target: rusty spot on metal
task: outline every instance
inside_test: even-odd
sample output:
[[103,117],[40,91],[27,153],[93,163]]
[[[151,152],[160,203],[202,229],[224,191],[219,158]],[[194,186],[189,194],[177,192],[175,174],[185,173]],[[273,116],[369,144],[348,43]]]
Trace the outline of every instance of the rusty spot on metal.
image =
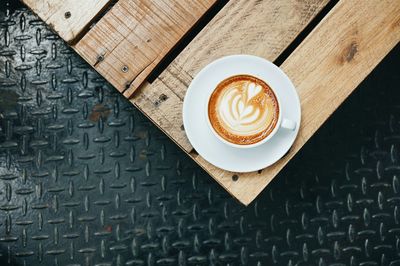
[[111,110],[105,106],[101,104],[95,104],[97,105],[93,106],[92,110],[89,116],[89,120],[95,122],[99,121],[100,117],[101,117],[106,120],[111,112]]
[[135,136],[140,138],[141,139],[146,139],[148,135],[148,132],[146,131],[140,131],[136,133]]
[[147,155],[145,150],[142,150],[139,154],[139,159],[143,160],[143,161],[148,159]]
[[112,232],[112,227],[113,226],[109,225],[105,228],[105,231],[110,232]]

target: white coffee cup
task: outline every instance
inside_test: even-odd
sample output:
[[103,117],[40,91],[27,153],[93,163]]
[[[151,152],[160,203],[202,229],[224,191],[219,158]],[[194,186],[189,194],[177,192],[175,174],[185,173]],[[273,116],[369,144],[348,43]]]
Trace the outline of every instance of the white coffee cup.
[[[294,131],[296,128],[296,122],[286,118],[282,118],[282,107],[280,97],[273,88],[269,87],[274,93],[276,97],[277,103],[278,101],[279,113],[278,120],[274,128],[268,135],[268,136],[255,143],[251,144],[242,145],[233,143],[228,141],[223,138],[216,132],[211,123],[208,113],[208,108],[211,96],[214,91],[213,89],[207,97],[207,101],[204,109],[207,123],[210,129],[215,136],[217,138],[224,143],[232,147],[244,149],[257,147],[265,143],[269,140],[273,138],[273,137],[279,130],[281,128],[285,130],[289,130]],[[244,74],[253,76],[255,75],[249,74]],[[260,77],[254,76],[256,77],[262,80]],[[268,84],[266,80],[265,82]]]

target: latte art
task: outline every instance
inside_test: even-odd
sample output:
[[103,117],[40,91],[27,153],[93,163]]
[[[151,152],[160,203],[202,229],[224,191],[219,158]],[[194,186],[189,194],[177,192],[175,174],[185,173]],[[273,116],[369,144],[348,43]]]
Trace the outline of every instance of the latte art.
[[247,75],[234,76],[225,80],[219,84],[211,96],[208,108],[208,112],[211,124],[214,129],[221,137],[230,142],[243,145],[256,143],[269,135],[274,128],[277,122],[279,114],[278,102],[273,92],[267,84],[260,79]]
[[247,82],[242,88],[235,86],[229,87],[221,97],[221,102],[218,111],[225,125],[230,128],[231,131],[241,135],[250,135],[256,133],[266,125],[267,121],[267,117],[268,109],[261,108],[260,105],[264,101],[262,93],[262,87],[252,82]]

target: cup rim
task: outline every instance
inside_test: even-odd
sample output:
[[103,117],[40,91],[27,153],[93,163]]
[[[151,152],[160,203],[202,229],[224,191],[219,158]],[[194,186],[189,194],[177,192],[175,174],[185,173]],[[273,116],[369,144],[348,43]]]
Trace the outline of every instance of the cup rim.
[[219,140],[228,145],[235,148],[246,149],[257,147],[265,143],[273,137],[277,132],[280,127],[280,126],[282,119],[281,103],[279,95],[276,92],[270,85],[268,82],[256,75],[249,73],[239,73],[226,77],[220,80],[218,84],[219,84],[224,80],[234,76],[241,75],[246,75],[258,78],[267,84],[274,94],[277,100],[278,104],[279,111],[278,120],[274,128],[270,133],[270,134],[263,139],[255,143],[251,144],[246,144],[242,145],[233,143],[228,141],[219,135],[215,130],[212,125],[208,114],[208,110],[210,99],[212,94],[215,90],[218,85],[212,90],[210,92],[208,96],[207,95],[207,100],[205,106],[205,111],[206,121],[210,129],[214,136],[216,136]]

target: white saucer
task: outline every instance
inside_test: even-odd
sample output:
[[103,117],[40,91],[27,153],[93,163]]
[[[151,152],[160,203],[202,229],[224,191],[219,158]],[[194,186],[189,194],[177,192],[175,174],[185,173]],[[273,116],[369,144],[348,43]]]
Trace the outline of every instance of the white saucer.
[[[212,164],[222,169],[234,172],[250,172],[259,170],[268,167],[280,159],[291,147],[298,133],[301,117],[300,102],[295,87],[285,73],[271,62],[259,57],[247,55],[234,55],[221,58],[211,63],[199,72],[190,85],[185,96],[183,107],[183,117],[184,127],[189,140],[196,151],[206,160]],[[273,89],[280,99],[282,117],[294,121],[297,125],[296,129],[292,131],[281,128],[278,131],[272,138],[262,145],[252,148],[242,149],[229,146],[217,138],[212,132],[207,123],[207,115],[205,111],[205,105],[208,98],[219,82],[231,76],[240,74],[247,74],[255,76],[267,82]]]

